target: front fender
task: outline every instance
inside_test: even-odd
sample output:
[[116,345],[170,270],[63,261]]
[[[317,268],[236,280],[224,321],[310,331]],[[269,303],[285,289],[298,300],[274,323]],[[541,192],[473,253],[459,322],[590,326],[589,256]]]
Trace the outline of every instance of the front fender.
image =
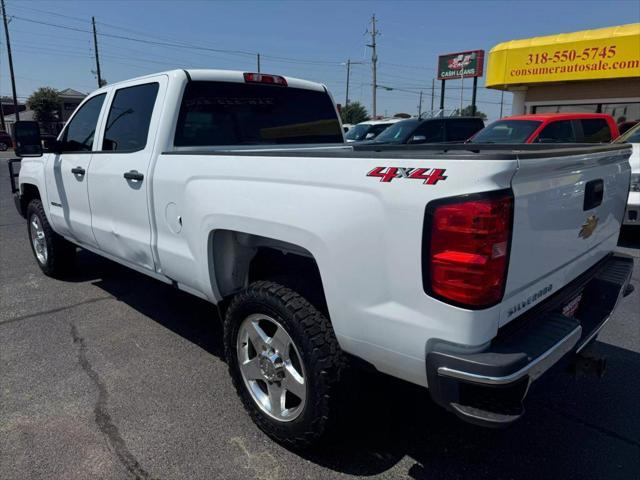
[[45,175],[46,155],[41,157],[31,157],[23,158],[20,164],[20,171],[18,181],[19,183],[20,195],[23,195],[25,191],[25,185],[32,185],[37,188],[41,198],[46,217],[50,224],[52,224],[50,216],[48,196],[46,188]]

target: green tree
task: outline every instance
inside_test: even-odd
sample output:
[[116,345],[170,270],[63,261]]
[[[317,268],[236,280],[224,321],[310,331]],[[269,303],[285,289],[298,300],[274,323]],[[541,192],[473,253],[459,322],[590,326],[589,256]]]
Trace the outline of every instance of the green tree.
[[58,91],[50,87],[42,87],[31,94],[31,95],[27,100],[27,108],[34,111],[34,117],[36,121],[45,122],[57,121],[58,117],[60,102]]
[[368,111],[365,108],[360,102],[355,101],[348,104],[350,105],[344,106],[341,110],[341,118],[343,123],[356,124],[369,119]]
[[461,115],[460,114],[460,109],[456,109],[453,114],[454,116],[465,116],[469,117],[473,116],[482,118],[485,122],[487,119],[487,115],[476,107],[476,111],[474,116],[472,113],[472,105],[468,105],[462,109]]

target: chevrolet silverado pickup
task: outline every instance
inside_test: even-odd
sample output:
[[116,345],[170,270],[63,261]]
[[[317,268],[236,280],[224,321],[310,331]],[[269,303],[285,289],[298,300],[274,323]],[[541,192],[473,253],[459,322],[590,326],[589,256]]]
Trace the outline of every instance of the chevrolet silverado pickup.
[[224,342],[229,371],[243,405],[260,428],[279,441],[296,446],[309,445],[322,438],[335,418],[340,381],[346,368],[361,364],[428,389],[435,402],[464,420],[487,426],[507,425],[523,415],[523,400],[531,383],[551,367],[588,348],[630,286],[633,259],[614,252],[629,191],[629,145],[501,145],[357,146],[346,144],[334,102],[324,85],[274,75],[213,70],[175,70],[102,87],[86,98],[44,154],[36,123],[16,123],[16,150],[22,157],[15,193],[16,206],[27,221],[28,238],[36,260],[45,275],[58,276],[71,268],[76,247],[89,250],[217,305],[224,323]]

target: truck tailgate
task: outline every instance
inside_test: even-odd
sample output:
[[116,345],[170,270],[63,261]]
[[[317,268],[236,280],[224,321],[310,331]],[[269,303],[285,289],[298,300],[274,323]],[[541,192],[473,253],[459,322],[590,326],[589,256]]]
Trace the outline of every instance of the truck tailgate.
[[613,151],[563,155],[543,158],[519,158],[519,168],[512,180],[514,199],[514,211],[513,230],[507,281],[500,317],[500,326],[505,324],[564,286],[615,249],[627,199],[630,177],[629,157],[630,148]]

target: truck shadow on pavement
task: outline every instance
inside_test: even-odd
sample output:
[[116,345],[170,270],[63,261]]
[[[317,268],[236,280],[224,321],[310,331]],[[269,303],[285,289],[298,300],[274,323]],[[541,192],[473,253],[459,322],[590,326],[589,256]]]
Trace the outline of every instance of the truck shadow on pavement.
[[[609,372],[604,379],[572,378],[563,371],[553,371],[532,386],[526,403],[528,412],[522,420],[505,430],[490,430],[466,424],[434,404],[425,389],[380,374],[358,371],[349,376],[345,397],[343,416],[336,431],[327,444],[313,450],[294,453],[331,471],[369,477],[386,472],[391,477],[400,476],[418,479],[449,478],[495,479],[502,478],[533,479],[556,478],[635,478],[640,470],[640,418],[638,414],[640,354],[598,341],[595,347],[609,359]],[[217,316],[217,309],[211,304],[85,251],[79,251],[77,274],[68,281],[85,281],[92,279],[92,283],[151,319],[223,360],[222,328]]]

